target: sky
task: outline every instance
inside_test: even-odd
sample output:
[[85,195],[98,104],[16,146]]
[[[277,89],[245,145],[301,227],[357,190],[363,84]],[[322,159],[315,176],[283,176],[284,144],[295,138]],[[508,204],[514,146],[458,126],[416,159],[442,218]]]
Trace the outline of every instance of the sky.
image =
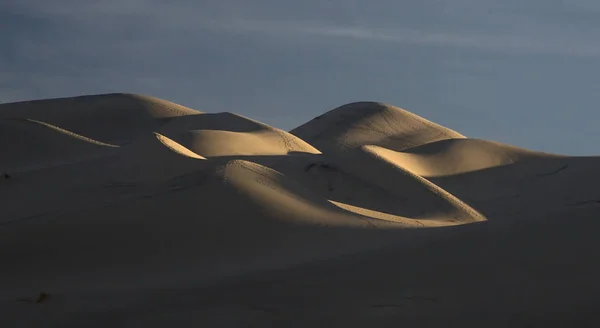
[[1,0],[0,8],[0,103],[25,100],[117,92],[138,93],[162,98],[205,112],[234,112],[286,130],[291,129],[333,108],[355,101],[379,101],[400,107],[473,138],[489,139],[535,150],[573,155],[600,155],[600,0],[403,0],[313,0],[293,1],[271,0],[108,0],[98,1],[66,0]]

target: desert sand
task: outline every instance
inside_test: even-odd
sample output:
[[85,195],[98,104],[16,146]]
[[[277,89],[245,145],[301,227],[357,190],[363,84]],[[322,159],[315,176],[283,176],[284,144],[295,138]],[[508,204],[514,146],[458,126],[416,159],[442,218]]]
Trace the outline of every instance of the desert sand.
[[129,94],[107,94],[0,104],[0,327],[399,327],[598,327],[600,318],[594,313],[600,303],[600,237],[600,157],[574,157],[536,152],[496,142],[470,138],[397,107],[375,102],[357,102],[338,107],[288,132],[234,113],[205,113],[153,97]]

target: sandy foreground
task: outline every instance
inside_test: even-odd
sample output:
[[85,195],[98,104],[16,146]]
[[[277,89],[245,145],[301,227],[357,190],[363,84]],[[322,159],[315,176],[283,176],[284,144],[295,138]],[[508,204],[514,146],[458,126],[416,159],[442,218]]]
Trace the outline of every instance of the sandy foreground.
[[354,103],[338,107],[288,132],[233,113],[203,113],[165,100],[132,94],[109,94],[0,104],[0,327],[400,327],[600,327],[600,237],[600,157],[574,157],[541,153],[491,141],[472,139],[399,108],[375,102]]

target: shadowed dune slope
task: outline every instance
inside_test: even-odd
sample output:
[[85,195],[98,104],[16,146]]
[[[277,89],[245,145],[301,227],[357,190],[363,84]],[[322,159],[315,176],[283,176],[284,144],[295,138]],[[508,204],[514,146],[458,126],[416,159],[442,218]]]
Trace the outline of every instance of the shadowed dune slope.
[[4,104],[0,104],[0,119],[13,118],[22,118],[42,121],[75,133],[103,142],[120,144],[132,140],[140,133],[152,131],[173,117],[198,114],[198,111],[167,101],[153,97],[122,93],[90,95],[74,97],[38,100]]
[[51,165],[57,165],[66,161],[81,159],[91,156],[105,154],[117,146],[96,141],[83,136],[77,135],[69,131],[38,121],[27,119],[5,119],[0,121],[0,171],[9,172],[26,170]]
[[426,179],[411,172],[396,162],[393,151],[374,146],[366,146],[346,152],[338,158],[342,170],[379,187],[387,191],[396,198],[394,204],[398,210],[414,210],[407,216],[419,218],[440,219],[446,218],[450,222],[472,222],[486,220],[479,213],[462,201]]
[[187,326],[228,327],[395,327],[400,326],[529,327],[548,318],[567,327],[600,325],[598,318],[591,315],[599,299],[596,223],[600,207],[600,157],[574,157],[541,153],[491,141],[472,139],[399,108],[375,102],[352,103],[337,108],[289,132],[231,113],[204,113],[152,97],[129,94],[111,94],[0,104],[0,322],[9,327],[141,327]]

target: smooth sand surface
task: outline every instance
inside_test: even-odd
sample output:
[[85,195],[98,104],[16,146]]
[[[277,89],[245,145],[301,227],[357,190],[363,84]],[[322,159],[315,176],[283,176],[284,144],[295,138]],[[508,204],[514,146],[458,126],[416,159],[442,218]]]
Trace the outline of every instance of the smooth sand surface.
[[288,132],[233,113],[204,113],[153,97],[128,94],[111,94],[0,104],[0,327],[313,327],[600,327],[600,318],[594,314],[600,302],[599,223],[600,205],[600,157],[573,157],[536,152],[491,141],[472,139],[399,108],[375,102],[352,103],[335,109]]

